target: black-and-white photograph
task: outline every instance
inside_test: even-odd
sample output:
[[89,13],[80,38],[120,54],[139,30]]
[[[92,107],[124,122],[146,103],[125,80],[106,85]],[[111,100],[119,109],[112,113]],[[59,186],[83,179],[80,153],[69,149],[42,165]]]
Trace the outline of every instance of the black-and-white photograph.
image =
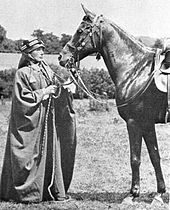
[[158,210],[169,210],[170,176],[170,1],[164,0],[43,0],[0,0],[0,7],[0,209],[27,210]]

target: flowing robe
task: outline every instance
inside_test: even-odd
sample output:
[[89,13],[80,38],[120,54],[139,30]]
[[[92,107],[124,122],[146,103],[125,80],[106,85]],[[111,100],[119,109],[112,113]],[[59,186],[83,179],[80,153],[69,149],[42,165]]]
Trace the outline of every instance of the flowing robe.
[[40,71],[39,65],[33,65],[28,67],[24,67],[16,71],[12,104],[10,121],[8,131],[6,147],[1,177],[0,188],[0,198],[3,200],[12,200],[20,202],[38,202],[46,200],[56,200],[60,197],[65,197],[72,178],[75,157],[76,143],[76,137],[75,114],[72,105],[72,95],[67,89],[61,88],[61,92],[58,98],[51,98],[43,99],[43,88],[47,87],[53,76],[53,71],[44,62]]

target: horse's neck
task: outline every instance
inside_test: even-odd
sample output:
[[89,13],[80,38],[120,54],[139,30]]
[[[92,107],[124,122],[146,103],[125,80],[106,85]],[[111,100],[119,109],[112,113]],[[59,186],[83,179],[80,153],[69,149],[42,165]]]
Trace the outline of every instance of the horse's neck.
[[152,65],[151,61],[153,57],[153,52],[150,52],[145,48],[141,46],[130,37],[128,37],[120,31],[115,31],[115,27],[110,24],[108,28],[103,32],[103,40],[102,55],[106,65],[113,80],[115,84],[117,92],[121,101],[128,98],[132,95],[134,91],[138,91],[139,88],[145,83],[148,78],[149,71],[151,71],[151,65]]

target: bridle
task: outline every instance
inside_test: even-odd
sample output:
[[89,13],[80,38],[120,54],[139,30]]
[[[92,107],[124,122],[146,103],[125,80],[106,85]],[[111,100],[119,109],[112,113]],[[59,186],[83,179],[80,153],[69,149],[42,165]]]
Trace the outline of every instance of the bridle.
[[[78,68],[79,68],[80,62],[79,55],[79,51],[80,51],[86,46],[87,42],[86,40],[89,40],[90,37],[91,42],[92,47],[93,45],[93,49],[96,49],[97,53],[96,58],[99,59],[99,55],[102,43],[102,28],[101,24],[97,24],[95,20],[92,23],[86,19],[88,19],[88,16],[85,16],[82,23],[85,23],[86,25],[87,26],[83,29],[78,29],[77,33],[81,33],[81,35],[83,35],[81,39],[74,44],[74,46],[69,43],[66,44],[66,45],[71,51],[73,55],[73,56],[70,57],[65,65],[66,68],[75,67],[76,63]],[[99,46],[97,46],[95,39],[95,33],[99,38]],[[104,16],[102,16],[102,15],[98,17],[96,18],[98,19]],[[77,62],[75,62],[75,57],[76,59]]]
[[[99,24],[97,25],[95,19],[91,24],[89,21],[85,20],[85,15],[83,22],[81,22],[86,24],[86,27],[83,29],[78,29],[79,33],[83,34],[83,36],[80,40],[76,42],[74,46],[69,43],[66,44],[66,45],[71,51],[73,55],[70,57],[65,65],[65,66],[70,73],[72,79],[77,86],[81,89],[90,97],[96,101],[97,101],[100,103],[106,103],[102,101],[97,99],[93,96],[96,93],[93,93],[87,89],[87,88],[80,76],[80,66],[79,51],[80,51],[86,46],[87,42],[86,40],[91,40],[91,44],[96,51],[97,51],[96,58],[98,61],[100,58],[100,51],[102,43],[102,28],[101,24]],[[98,48],[95,39],[95,33],[99,38],[99,45]],[[97,19],[104,16],[100,15],[102,16],[97,17]]]

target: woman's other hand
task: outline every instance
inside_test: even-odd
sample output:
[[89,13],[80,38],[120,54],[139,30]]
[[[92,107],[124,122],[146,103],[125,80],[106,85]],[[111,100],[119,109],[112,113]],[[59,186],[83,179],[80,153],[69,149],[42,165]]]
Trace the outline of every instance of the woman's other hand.
[[55,94],[55,92],[56,92],[58,87],[55,85],[51,85],[47,87],[42,89],[43,91],[43,100],[46,100],[49,96],[51,94]]
[[44,96],[47,95],[51,94],[55,94],[56,90],[57,90],[57,86],[55,85],[51,85],[43,89]]

